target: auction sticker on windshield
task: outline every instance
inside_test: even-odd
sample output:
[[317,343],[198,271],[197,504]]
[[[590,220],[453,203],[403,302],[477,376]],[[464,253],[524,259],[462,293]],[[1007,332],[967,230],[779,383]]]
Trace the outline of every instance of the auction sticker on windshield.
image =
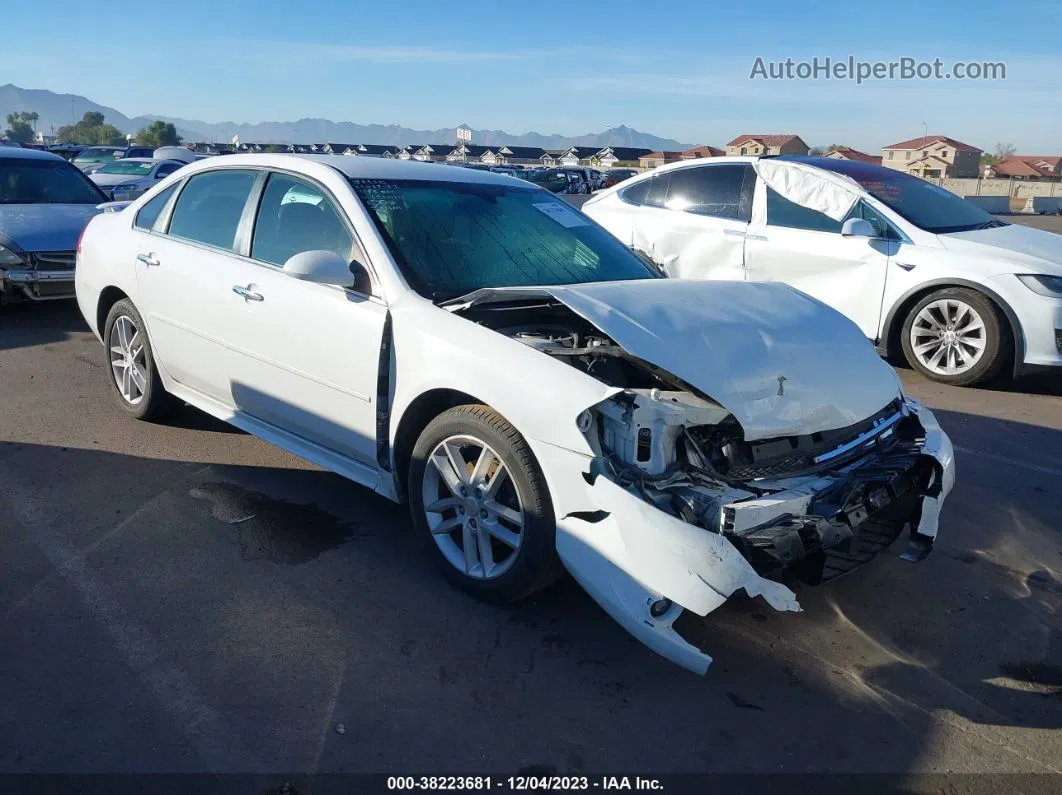
[[541,212],[565,227],[570,228],[588,225],[588,222],[566,205],[558,202],[545,202],[532,205]]

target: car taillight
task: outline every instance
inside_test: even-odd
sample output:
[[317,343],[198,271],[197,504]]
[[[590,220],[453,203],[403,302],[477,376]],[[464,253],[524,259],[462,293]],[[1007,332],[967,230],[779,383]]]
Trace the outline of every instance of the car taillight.
[[84,236],[87,229],[87,223],[79,235],[76,246],[76,253],[80,255],[82,248],[82,241]]

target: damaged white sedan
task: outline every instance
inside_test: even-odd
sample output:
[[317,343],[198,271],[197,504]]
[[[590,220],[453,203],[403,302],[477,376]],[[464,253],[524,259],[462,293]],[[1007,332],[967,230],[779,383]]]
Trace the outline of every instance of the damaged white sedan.
[[781,284],[666,280],[601,228],[541,188],[487,172],[367,158],[248,155],[190,164],[122,211],[95,217],[80,242],[75,281],[80,309],[104,345],[109,383],[123,409],[141,419],[157,418],[176,401],[186,402],[395,500],[408,500],[415,524],[452,583],[481,598],[511,602],[546,586],[565,568],[613,618],[662,656],[700,673],[712,659],[682,639],[673,622],[686,610],[703,617],[741,589],[781,610],[800,610],[788,583],[827,581],[868,560],[910,530],[905,558],[922,559],[933,546],[940,508],[954,481],[953,448],[929,411],[903,396],[898,380],[853,323],[817,301]]

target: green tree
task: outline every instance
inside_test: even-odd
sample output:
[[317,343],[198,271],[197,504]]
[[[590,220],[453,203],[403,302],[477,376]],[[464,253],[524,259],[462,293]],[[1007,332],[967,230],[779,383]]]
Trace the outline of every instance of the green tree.
[[13,113],[7,114],[7,122],[9,127],[6,131],[6,135],[9,139],[20,143],[24,143],[32,141],[34,137],[34,124],[40,118],[37,112],[24,112]]
[[60,127],[57,133],[57,139],[59,143],[69,143],[93,145],[120,145],[125,143],[125,135],[113,125],[105,123],[105,118],[102,113],[94,112],[86,112],[83,116],[82,120],[73,125]]
[[137,144],[147,146],[153,146],[157,148],[165,146],[175,146],[180,144],[181,139],[172,123],[157,120],[138,131],[135,139]]

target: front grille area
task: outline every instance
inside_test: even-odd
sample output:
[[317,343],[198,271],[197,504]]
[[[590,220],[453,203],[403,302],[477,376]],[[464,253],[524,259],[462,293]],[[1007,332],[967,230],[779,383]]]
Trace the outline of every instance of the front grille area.
[[[787,477],[839,468],[865,454],[872,445],[893,436],[894,432],[886,433],[889,428],[896,428],[890,422],[902,409],[902,401],[897,399],[867,419],[844,428],[805,435],[732,445],[726,452],[731,465],[725,474],[729,478],[741,481]],[[864,434],[872,434],[864,443],[846,450],[840,450]],[[873,435],[874,428],[882,428],[882,434]]]
[[76,255],[76,251],[50,251],[46,252],[35,252],[30,255],[34,267],[40,271],[46,271],[53,270],[58,271],[71,270],[75,268]]

